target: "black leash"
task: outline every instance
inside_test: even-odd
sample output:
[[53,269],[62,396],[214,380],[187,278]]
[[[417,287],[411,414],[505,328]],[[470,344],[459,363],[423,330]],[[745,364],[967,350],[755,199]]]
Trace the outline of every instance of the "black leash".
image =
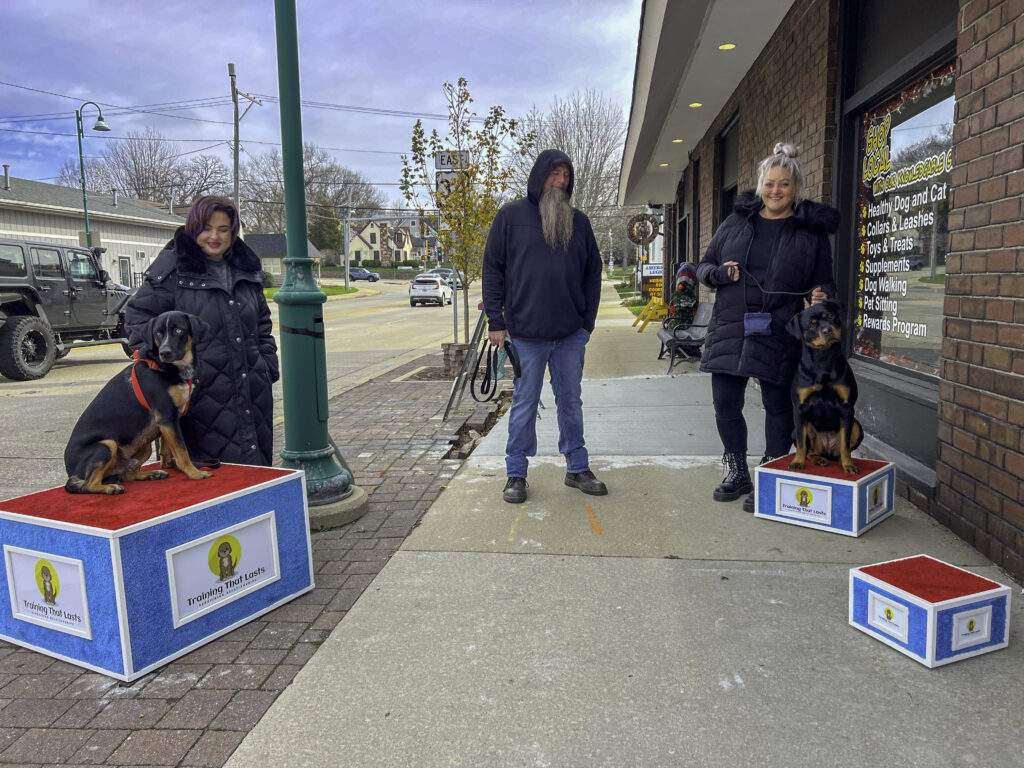
[[[485,336],[478,357],[478,365],[474,368],[470,383],[470,391],[474,400],[481,403],[490,401],[496,396],[497,388],[495,365],[499,348],[490,343]],[[511,340],[506,337],[504,348],[512,365],[514,379],[518,379],[521,375],[520,361]],[[481,362],[485,367],[485,371],[479,386],[479,397],[476,384]]]

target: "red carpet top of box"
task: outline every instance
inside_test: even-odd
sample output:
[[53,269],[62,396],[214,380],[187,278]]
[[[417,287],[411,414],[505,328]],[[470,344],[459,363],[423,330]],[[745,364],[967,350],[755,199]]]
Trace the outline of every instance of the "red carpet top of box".
[[10,513],[109,530],[117,530],[149,520],[292,474],[293,471],[276,468],[224,464],[215,470],[213,477],[203,480],[189,480],[184,474],[172,470],[168,480],[126,482],[126,492],[121,495],[69,495],[62,486],[0,502],[0,512]]

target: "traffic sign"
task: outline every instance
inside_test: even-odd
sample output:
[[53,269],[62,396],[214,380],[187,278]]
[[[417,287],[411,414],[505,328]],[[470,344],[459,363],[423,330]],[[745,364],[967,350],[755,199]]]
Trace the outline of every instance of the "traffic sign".
[[470,161],[470,154],[468,150],[445,150],[434,154],[435,165],[435,169],[439,171],[444,171],[458,169],[466,167]]

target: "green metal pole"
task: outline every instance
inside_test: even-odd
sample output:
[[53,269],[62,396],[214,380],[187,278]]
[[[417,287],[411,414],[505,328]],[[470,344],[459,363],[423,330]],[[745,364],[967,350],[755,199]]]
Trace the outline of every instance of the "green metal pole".
[[306,473],[307,495],[310,506],[326,505],[346,499],[354,490],[351,473],[335,461],[336,453],[327,430],[328,414],[323,306],[327,296],[317,287],[312,275],[312,259],[308,257],[306,207],[304,187],[296,12],[294,0],[275,0],[275,7],[287,236],[286,270],[284,283],[275,296],[279,309],[285,425],[285,447],[280,454],[286,467],[303,469]]
[[82,120],[81,109],[75,111],[76,119],[76,126],[80,164],[80,181],[82,193],[87,246],[91,252],[92,244],[92,240],[88,210],[85,172],[83,150],[83,137],[84,129]]

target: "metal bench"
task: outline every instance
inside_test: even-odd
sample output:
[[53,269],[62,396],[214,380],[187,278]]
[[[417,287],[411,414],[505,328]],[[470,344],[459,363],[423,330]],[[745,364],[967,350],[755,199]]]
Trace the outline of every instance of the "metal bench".
[[671,330],[664,328],[658,331],[657,335],[661,343],[658,359],[663,359],[666,353],[670,355],[669,365],[666,373],[670,373],[678,361],[699,358],[701,348],[705,340],[713,309],[713,302],[702,302],[698,304],[693,322],[687,329],[678,328]]

